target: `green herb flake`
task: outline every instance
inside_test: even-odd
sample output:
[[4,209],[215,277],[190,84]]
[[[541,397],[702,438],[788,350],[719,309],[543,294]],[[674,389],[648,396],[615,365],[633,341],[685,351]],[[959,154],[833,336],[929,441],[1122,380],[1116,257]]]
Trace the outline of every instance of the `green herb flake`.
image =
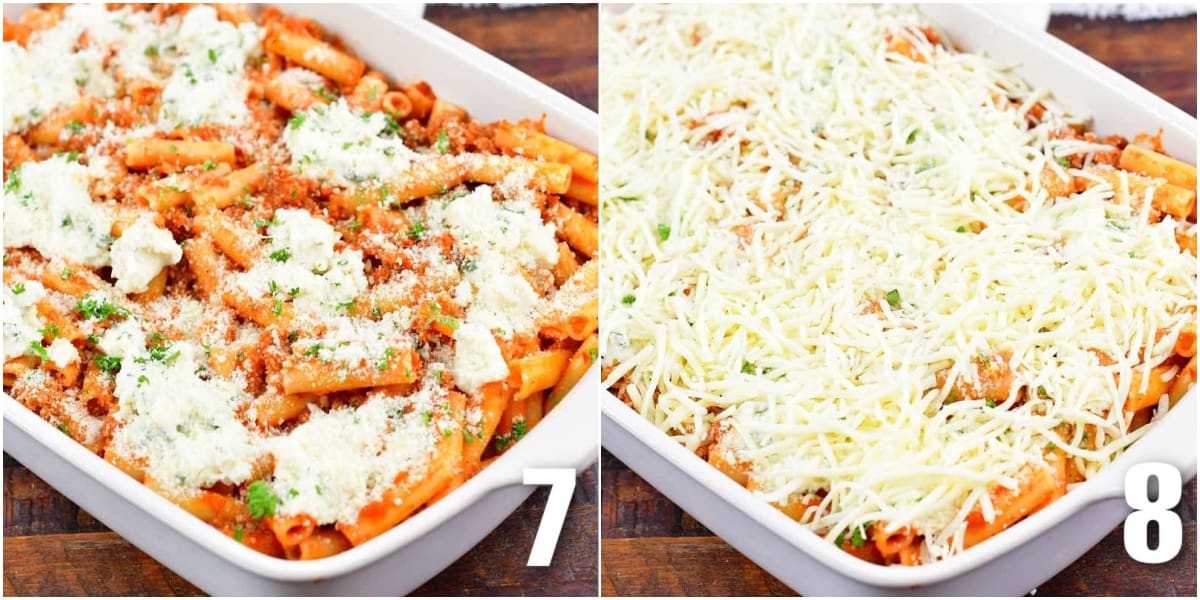
[[121,357],[111,356],[101,354],[97,354],[93,359],[98,368],[102,371],[108,373],[116,373],[121,368]]
[[239,543],[243,543],[244,529],[243,525],[238,524],[235,529],[233,536],[233,540]]
[[665,241],[669,239],[671,233],[671,229],[669,226],[662,224],[658,224],[657,229],[658,235],[661,241]]
[[280,501],[279,497],[273,492],[265,481],[259,480],[250,484],[247,490],[246,503],[250,516],[256,520],[271,516],[275,514],[277,506]]
[[79,121],[70,121],[66,126],[71,132],[77,135],[81,133],[85,128],[84,124]]
[[445,130],[438,131],[435,147],[440,154],[447,154],[450,150],[448,136]]
[[892,308],[899,308],[901,301],[900,293],[895,289],[886,292],[886,299],[889,304]]
[[627,294],[622,298],[621,302],[626,305],[632,305],[636,299],[635,295],[631,294]]
[[870,527],[873,523],[867,522],[853,530],[851,538],[851,544],[855,547],[860,548],[864,546],[867,540],[866,529]]
[[26,291],[26,287],[23,281],[15,284],[10,288],[11,292],[15,295],[20,295]]
[[42,361],[49,362],[50,358],[47,350],[40,341],[31,341],[29,347],[36,355],[40,357]]
[[275,251],[270,254],[269,258],[277,262],[286,262],[291,256],[291,251],[287,248],[282,248]]

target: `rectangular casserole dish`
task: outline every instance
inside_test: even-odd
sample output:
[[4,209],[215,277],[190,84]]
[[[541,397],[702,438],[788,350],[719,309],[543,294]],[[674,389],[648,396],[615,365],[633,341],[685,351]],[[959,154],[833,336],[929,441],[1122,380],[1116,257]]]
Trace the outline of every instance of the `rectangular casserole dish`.
[[[213,595],[257,596],[366,595],[384,596],[403,595],[428,580],[466,552],[511,514],[534,489],[522,484],[524,468],[572,468],[580,471],[596,461],[599,447],[597,413],[598,367],[594,366],[568,396],[546,415],[544,421],[502,457],[447,497],[371,541],[336,556],[310,562],[288,561],[260,554],[236,542],[167,501],[67,437],[11,397],[4,393],[4,450],[103,523],[196,586]],[[427,80],[438,93],[463,105],[479,122],[545,116],[549,133],[592,152],[597,148],[597,114],[513,67],[420,18],[395,18],[396,11],[359,5],[277,5],[287,13],[310,17],[348,42],[359,57],[394,81]],[[5,5],[3,14],[14,21],[29,5]],[[508,558],[524,562],[524,555]]]
[[[1193,387],[1171,411],[1150,426],[1155,428],[1097,475],[1052,504],[978,546],[942,562],[915,567],[884,567],[856,559],[764,502],[677,443],[608,392],[602,391],[602,445],[682,508],[753,561],[803,595],[1024,595],[1066,567],[1110,532],[1131,510],[1124,501],[1124,477],[1130,466],[1145,462],[1165,462],[1178,468],[1185,483],[1196,474],[1196,393]],[[1064,104],[1092,113],[1096,133],[1130,135],[1163,127],[1166,151],[1185,161],[1195,163],[1197,120],[1046,32],[1020,30],[985,9],[958,5],[924,5],[922,11],[949,34],[951,40],[969,52],[984,52],[1006,64],[1019,63],[1018,72],[1035,86],[1048,88]]]

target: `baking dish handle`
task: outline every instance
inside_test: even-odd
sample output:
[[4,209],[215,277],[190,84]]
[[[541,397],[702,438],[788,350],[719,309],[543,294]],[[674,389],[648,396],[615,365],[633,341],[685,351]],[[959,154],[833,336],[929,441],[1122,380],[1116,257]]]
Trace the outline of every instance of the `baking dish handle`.
[[1130,468],[1138,464],[1154,462],[1172,465],[1179,470],[1182,482],[1186,483],[1195,477],[1197,468],[1197,451],[1194,443],[1197,418],[1197,404],[1196,391],[1193,387],[1169,412],[1152,425],[1154,429],[1145,435],[1164,440],[1173,440],[1178,443],[1148,444],[1145,439],[1136,442],[1112,463],[1087,481],[1089,502],[1112,498],[1123,498],[1125,493],[1125,477]]

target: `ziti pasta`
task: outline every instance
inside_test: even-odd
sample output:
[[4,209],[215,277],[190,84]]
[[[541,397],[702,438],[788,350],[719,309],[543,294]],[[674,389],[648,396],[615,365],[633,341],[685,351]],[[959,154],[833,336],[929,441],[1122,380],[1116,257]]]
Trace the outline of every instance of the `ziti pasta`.
[[3,371],[5,392],[108,461],[233,538],[266,554],[303,559],[321,558],[361,544],[447,494],[523,437],[573,387],[596,356],[596,242],[596,157],[547,135],[540,120],[481,124],[422,82],[390,82],[312,21],[268,8],[256,16],[238,5],[74,6],[50,5],[4,23]]
[[944,559],[998,533],[1106,467],[1194,384],[1196,368],[1195,167],[1165,156],[1157,135],[1101,136],[1088,130],[1087,120],[987,57],[962,53],[914,8],[897,6],[639,6],[602,20],[602,87],[602,361],[604,385],[656,426],[763,499],[852,554],[875,563],[913,565]]

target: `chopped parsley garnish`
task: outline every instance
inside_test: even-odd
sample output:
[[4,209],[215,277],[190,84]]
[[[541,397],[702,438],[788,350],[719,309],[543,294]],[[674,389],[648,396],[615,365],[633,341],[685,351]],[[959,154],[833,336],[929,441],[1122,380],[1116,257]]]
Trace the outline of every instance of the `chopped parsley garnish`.
[[145,47],[143,54],[148,57],[155,57],[159,55],[159,48],[157,44],[153,44]]
[[588,350],[588,356],[593,363],[598,358],[599,354],[598,348],[594,347]]
[[207,51],[207,56],[210,62],[214,64],[217,62],[217,54],[216,49],[210,48]]
[[317,95],[324,99],[328,101],[333,101],[337,99],[337,95],[330,92],[326,90],[325,86],[320,86],[316,91]]
[[12,168],[8,173],[8,179],[4,185],[4,191],[7,193],[15,193],[21,188],[20,167]]
[[239,524],[235,527],[235,531],[233,536],[233,540],[239,543],[242,543],[244,534],[244,529],[243,525]]
[[636,298],[633,294],[627,294],[621,300],[623,304],[627,305],[631,305],[635,302]]
[[919,132],[919,129],[914,129],[907,137],[906,144],[911,144],[916,138]]
[[71,435],[67,423],[61,421],[57,426],[58,430],[64,434],[69,436]]
[[275,299],[272,304],[271,313],[276,316],[281,315],[283,310],[283,301],[280,299]]
[[995,400],[989,399],[986,402],[987,407],[990,408],[996,408],[997,404]]
[[477,270],[478,266],[476,261],[472,258],[467,258],[462,261],[461,268],[462,272],[469,273]]
[[1064,168],[1069,168],[1070,166],[1070,162],[1068,158],[1064,157],[1057,160],[1058,164]]
[[277,262],[286,262],[291,256],[291,251],[287,248],[282,248],[275,251],[270,254],[269,258]]
[[295,488],[290,488],[288,491],[288,496],[293,498],[298,497],[299,493]]
[[216,169],[216,164],[211,160],[206,160],[202,165],[202,169],[206,171],[210,171]]
[[447,316],[440,316],[436,317],[436,321],[441,324],[453,330],[457,330],[460,326],[459,320],[453,317]]
[[669,226],[662,224],[658,224],[657,229],[658,235],[661,241],[666,241],[670,236],[671,232],[671,228]]
[[1052,441],[1051,441],[1047,443],[1046,448],[1047,451],[1053,451],[1057,448],[1054,442]]
[[435,147],[439,153],[444,154],[448,153],[450,149],[448,136],[445,130],[438,131]]
[[864,547],[866,540],[866,529],[870,527],[872,523],[871,522],[867,522],[853,531],[851,539],[851,544],[855,547]]
[[756,366],[748,361],[743,361],[741,368],[741,373],[746,374],[754,374],[756,370]]
[[502,451],[508,446],[522,439],[527,434],[527,422],[522,418],[521,420],[514,420],[512,426],[510,433],[496,436],[496,447],[497,451]]
[[354,308],[355,302],[353,299],[348,301],[339,303],[335,306],[338,310],[342,310],[349,311]]
[[65,267],[60,274],[60,279],[63,281],[69,281],[74,272],[70,267]]
[[886,299],[890,306],[894,308],[898,308],[900,304],[901,300],[898,290],[894,289],[886,292]]
[[26,287],[23,281],[15,284],[10,288],[12,293],[15,295],[20,295],[26,291]]
[[426,231],[426,227],[423,221],[418,221],[411,225],[407,233],[407,238],[414,240],[419,240]]
[[44,361],[49,361],[50,359],[47,350],[40,341],[32,341],[29,346],[32,351]]
[[304,357],[317,357],[322,347],[322,343],[318,342],[307,349],[304,353]]
[[108,373],[115,373],[121,368],[121,359],[120,357],[97,354],[94,358],[94,362],[101,371]]
[[955,229],[957,233],[965,233],[967,229],[963,226],[959,226]]
[[87,297],[77,301],[76,310],[90,319],[101,320],[105,319],[113,315],[122,316],[128,316],[129,312],[127,309],[113,305],[103,298]]
[[384,113],[385,125],[385,132],[393,134],[393,135],[399,133],[401,128],[399,122],[393,117],[390,114]]
[[292,288],[285,293],[290,297],[295,297],[301,293],[301,288],[297,287]]
[[289,119],[288,124],[289,128],[294,130],[300,128],[305,121],[307,117],[307,115],[303,113],[297,113]]
[[75,134],[81,134],[85,126],[81,122],[77,121],[70,121],[65,127]]
[[58,336],[60,333],[59,329],[57,325],[52,323],[47,326],[39,330],[39,333],[45,337],[52,339]]
[[281,499],[273,492],[265,481],[259,480],[250,484],[247,490],[246,503],[250,516],[255,519],[261,519],[275,514],[276,508]]

